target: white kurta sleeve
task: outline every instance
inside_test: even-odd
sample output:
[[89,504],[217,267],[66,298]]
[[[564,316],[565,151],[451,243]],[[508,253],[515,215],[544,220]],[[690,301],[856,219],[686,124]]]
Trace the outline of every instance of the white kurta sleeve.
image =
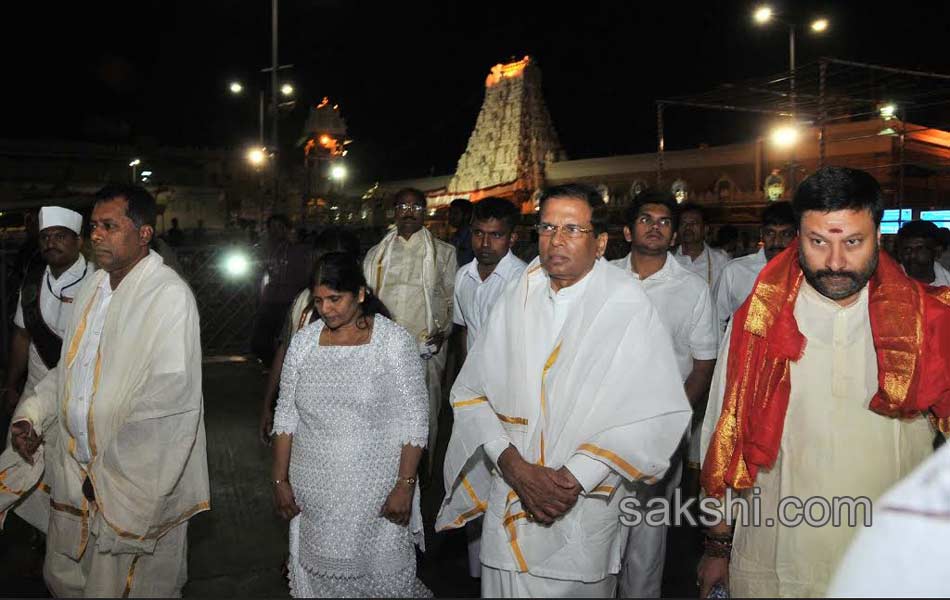
[[453,299],[452,307],[453,321],[455,324],[463,327],[467,326],[462,313],[460,305],[459,292],[461,279],[463,275],[462,271],[460,269],[456,275],[454,282]]
[[298,380],[300,366],[303,361],[306,350],[309,346],[308,342],[315,343],[312,333],[313,329],[307,329],[292,337],[282,367],[280,379],[280,391],[274,415],[272,435],[289,434],[294,435],[298,421],[298,413],[296,405],[296,385]]
[[725,268],[722,273],[713,290],[713,299],[715,303],[720,331],[724,331],[732,315],[733,307],[733,303],[730,291],[733,284],[733,269],[729,268]]
[[60,412],[57,400],[59,366],[57,366],[46,374],[35,387],[32,394],[20,401],[11,420],[11,424],[24,420],[29,421],[38,434],[52,429],[56,424]]
[[453,320],[455,300],[455,281],[457,270],[457,260],[454,246],[451,250],[444,253],[445,258],[441,261],[440,267],[441,271],[438,284],[442,287],[442,296],[446,302],[446,319],[441,328],[442,332],[447,336],[451,333],[453,326]]
[[711,360],[717,358],[719,339],[719,323],[716,317],[716,311],[712,301],[708,286],[702,288],[701,294],[693,308],[691,316],[689,341],[692,358],[696,360]]
[[420,448],[427,446],[428,432],[429,408],[424,366],[415,343],[407,331],[393,324],[396,331],[389,346],[386,350],[388,367],[386,376],[393,382],[395,395],[400,407],[399,414],[403,417],[401,440],[402,445],[410,444]]
[[611,473],[611,469],[605,464],[582,454],[575,454],[564,464],[572,473],[586,493],[590,493],[595,488]]

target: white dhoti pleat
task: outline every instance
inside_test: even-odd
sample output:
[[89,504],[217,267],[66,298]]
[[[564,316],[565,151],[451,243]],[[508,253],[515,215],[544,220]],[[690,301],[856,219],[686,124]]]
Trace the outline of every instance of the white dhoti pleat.
[[436,448],[439,418],[443,401],[442,397],[443,387],[443,381],[448,351],[448,344],[443,344],[441,351],[428,360],[424,361],[426,365],[426,379],[429,401],[429,421],[428,444],[429,456],[428,467],[430,474],[434,463],[433,458]]
[[483,521],[482,517],[469,522],[465,526],[465,531],[467,539],[467,547],[469,575],[474,578],[481,578],[481,565],[480,558],[482,525]]
[[482,565],[481,595],[485,598],[527,598],[531,597],[546,598],[614,598],[616,591],[617,579],[614,574],[595,582],[589,582],[538,577],[530,574],[496,569]]
[[[90,532],[87,546],[79,561],[48,549],[43,570],[45,583],[55,597],[179,597],[187,580],[187,521],[171,529],[159,539],[152,554],[115,554],[101,551],[97,546],[97,536]],[[50,531],[51,538],[58,534],[55,528]],[[48,547],[55,546],[55,540],[51,539]]]

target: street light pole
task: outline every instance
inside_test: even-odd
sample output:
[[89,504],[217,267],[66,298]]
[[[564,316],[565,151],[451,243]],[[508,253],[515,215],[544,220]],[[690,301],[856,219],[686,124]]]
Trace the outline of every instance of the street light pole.
[[[789,37],[790,93],[790,104],[792,120],[795,125],[796,117],[796,75],[795,52],[795,25],[789,22]],[[789,152],[788,179],[788,190],[793,194],[795,187],[795,177],[794,162],[795,158],[794,145],[791,145]]]
[[276,207],[279,197],[279,161],[278,138],[278,70],[279,66],[278,57],[278,0],[272,0],[272,41],[271,100],[272,122],[273,169],[274,177],[274,194],[272,211]]

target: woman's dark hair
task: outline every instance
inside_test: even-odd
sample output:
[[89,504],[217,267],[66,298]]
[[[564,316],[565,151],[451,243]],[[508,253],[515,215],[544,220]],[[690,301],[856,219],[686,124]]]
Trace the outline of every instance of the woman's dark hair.
[[364,300],[361,304],[361,314],[357,321],[357,327],[365,327],[365,318],[374,315],[379,314],[387,318],[392,318],[386,307],[367,284],[362,268],[356,256],[343,252],[331,252],[322,256],[317,263],[314,275],[314,284],[311,289],[322,285],[339,292],[348,292],[358,295],[361,287],[366,289]]

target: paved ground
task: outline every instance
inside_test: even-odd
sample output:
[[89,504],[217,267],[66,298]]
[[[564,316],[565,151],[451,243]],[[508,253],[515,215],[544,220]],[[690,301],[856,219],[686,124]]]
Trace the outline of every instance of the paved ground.
[[[212,510],[197,516],[191,521],[189,536],[189,558],[190,580],[184,591],[185,597],[287,597],[287,585],[280,568],[286,554],[286,524],[273,515],[270,492],[269,451],[256,440],[257,413],[264,384],[259,368],[249,363],[206,364],[204,372],[208,450],[212,489]],[[420,576],[438,597],[478,597],[478,581],[467,576],[464,532],[436,534],[430,528],[427,532],[427,552],[420,564]],[[46,591],[36,573],[30,573],[30,527],[11,515],[0,540],[0,596],[43,597]],[[678,530],[670,536],[663,596],[695,596],[696,538],[692,530]],[[423,514],[429,524],[442,498],[441,465],[436,463],[433,483],[423,492]],[[451,430],[450,415],[444,415],[442,432]],[[442,454],[447,439],[443,436],[437,456]]]

